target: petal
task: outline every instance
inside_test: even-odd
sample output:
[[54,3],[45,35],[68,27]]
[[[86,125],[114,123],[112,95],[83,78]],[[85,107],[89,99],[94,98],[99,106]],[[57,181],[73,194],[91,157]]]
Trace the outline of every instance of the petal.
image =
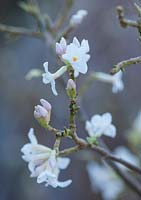
[[72,180],[66,180],[68,181],[59,182],[58,180],[58,186],[62,188],[69,186],[72,182]]
[[111,125],[108,126],[104,131],[104,135],[114,138],[116,135],[116,130],[115,126],[111,124]]
[[78,78],[79,72],[78,70],[74,70],[74,75],[75,79],[77,76]]
[[73,38],[73,43],[76,47],[80,47],[80,43],[76,37]]
[[60,41],[61,47],[64,49],[62,50],[66,49],[67,45],[67,43],[64,37],[62,37]]
[[91,137],[94,136],[93,129],[93,128],[92,124],[88,121],[86,121],[85,125],[85,129],[86,129],[90,137],[91,135]]
[[51,82],[51,88],[54,95],[57,96],[58,94],[55,87],[55,82],[54,78]]
[[87,63],[90,58],[90,55],[88,54],[86,54],[85,56],[85,60]]
[[43,63],[43,65],[46,73],[47,71],[48,73],[48,62],[47,62]]
[[59,169],[66,169],[70,163],[70,159],[66,157],[60,158],[62,157],[58,157],[57,160],[57,164]]
[[38,177],[37,179],[37,183],[41,183],[47,181],[48,178],[56,178],[56,175],[46,170],[47,171],[42,172]]
[[31,127],[28,133],[28,137],[31,143],[33,144],[37,144],[38,142],[36,137],[34,133],[34,129],[32,128]]
[[102,117],[99,115],[95,115],[91,118],[91,122],[93,126],[100,126],[101,125]]
[[86,53],[90,51],[88,40],[83,39],[81,43],[81,49],[82,47],[85,53]]
[[102,115],[102,119],[103,125],[107,125],[111,123],[112,121],[112,115],[109,113],[105,113]]

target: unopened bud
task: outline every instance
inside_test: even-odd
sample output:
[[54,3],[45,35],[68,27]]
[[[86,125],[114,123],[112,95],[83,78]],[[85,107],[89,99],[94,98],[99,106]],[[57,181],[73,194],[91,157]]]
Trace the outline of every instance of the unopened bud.
[[50,111],[52,107],[51,108],[51,104],[47,101],[43,99],[40,99],[40,102],[44,108],[48,111]]
[[61,55],[65,54],[67,46],[67,44],[65,38],[62,37],[60,41],[60,43],[56,43],[56,52],[59,56],[63,56]]
[[76,89],[76,85],[74,81],[71,79],[69,79],[67,85],[67,89],[74,89],[75,90]]
[[47,128],[48,125],[50,121],[51,111],[51,104],[45,100],[43,99],[40,100],[40,101],[42,105],[43,106],[39,105],[35,106],[34,115],[34,116],[41,125],[42,126],[45,128]]
[[76,86],[75,82],[71,79],[69,79],[67,85],[67,92],[68,96],[72,98],[76,97]]

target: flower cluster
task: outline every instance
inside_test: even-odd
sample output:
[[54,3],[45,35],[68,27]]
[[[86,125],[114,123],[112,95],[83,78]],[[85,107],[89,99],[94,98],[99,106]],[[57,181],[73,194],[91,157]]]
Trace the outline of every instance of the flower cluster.
[[89,50],[89,45],[87,40],[83,39],[81,43],[80,45],[80,43],[76,37],[74,37],[73,40],[73,42],[68,45],[66,41],[63,37],[60,41],[60,43],[56,43],[56,52],[59,57],[65,64],[66,65],[62,67],[53,74],[48,71],[48,62],[45,62],[44,65],[45,72],[43,75],[43,83],[46,84],[50,83],[51,85],[52,91],[54,95],[56,95],[58,94],[55,87],[55,79],[59,78],[61,76],[70,68],[72,68],[74,71],[74,75],[76,78],[79,74],[80,73],[84,74],[87,73],[88,68],[87,63],[90,58],[90,55],[88,54]]
[[62,182],[58,181],[58,177],[61,169],[66,169],[70,162],[70,160],[69,158],[65,158],[57,157],[56,154],[55,150],[53,150],[43,145],[39,144],[34,134],[34,130],[31,128],[28,134],[28,135],[30,142],[30,143],[24,145],[21,151],[23,154],[22,158],[27,162],[28,162],[28,167],[31,173],[31,177],[37,177],[37,183],[41,183],[45,182],[46,187],[47,186],[50,185],[55,188],[58,186],[61,187],[66,187],[71,184],[71,180],[69,180]]

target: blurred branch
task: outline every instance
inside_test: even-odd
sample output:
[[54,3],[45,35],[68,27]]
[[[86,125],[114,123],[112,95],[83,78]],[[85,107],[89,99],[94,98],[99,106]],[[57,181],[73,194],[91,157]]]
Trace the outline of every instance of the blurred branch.
[[138,21],[128,20],[130,19],[125,19],[124,14],[124,8],[121,6],[117,6],[116,10],[118,15],[118,17],[120,24],[123,28],[125,28],[129,26],[129,27],[133,27],[138,28],[139,26],[137,22]]
[[113,75],[120,71],[120,70],[124,70],[125,68],[126,67],[133,64],[137,64],[141,62],[141,56],[137,56],[139,57],[131,58],[128,60],[126,60],[122,61],[115,65],[115,66],[111,71],[110,73]]
[[57,17],[58,20],[57,20],[55,24],[55,28],[56,30],[61,28],[65,21],[68,15],[68,13],[70,10],[73,4],[73,0],[64,0],[66,1],[64,9],[61,13],[60,16]]
[[1,24],[0,25],[0,30],[1,32],[5,32],[10,34],[19,35],[23,35],[33,37],[42,38],[42,34],[38,31],[29,30],[29,29],[21,27],[17,27]]

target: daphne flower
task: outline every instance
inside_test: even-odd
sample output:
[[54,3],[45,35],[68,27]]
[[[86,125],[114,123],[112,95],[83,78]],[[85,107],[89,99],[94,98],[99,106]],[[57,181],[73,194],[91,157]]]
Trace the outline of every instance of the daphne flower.
[[87,72],[88,68],[87,63],[90,57],[90,55],[86,53],[90,52],[89,51],[89,45],[87,40],[83,39],[81,43],[80,45],[80,43],[76,37],[74,37],[73,42],[74,43],[69,44],[66,49],[66,53],[62,55],[62,60],[63,58],[64,62],[66,62],[70,64],[74,70],[74,74],[76,78],[79,74],[79,72],[85,74]]
[[67,46],[67,42],[66,42],[65,38],[62,37],[60,41],[60,43],[56,43],[56,53],[60,56],[64,54],[65,54]]
[[87,165],[87,169],[91,185],[92,190],[95,192],[101,192],[103,199],[104,200],[112,200],[117,199],[119,194],[123,191],[124,187],[124,186],[121,180],[119,179],[118,178],[111,169],[105,166],[102,166],[93,162],[91,162]]
[[116,129],[115,127],[112,123],[112,115],[109,113],[105,113],[102,115],[94,115],[91,119],[91,121],[86,121],[86,123],[85,127],[88,132],[89,136],[91,137],[95,136],[93,137],[100,137],[101,135],[105,135],[111,137],[115,137],[116,135]]
[[72,15],[71,19],[70,20],[70,25],[74,27],[82,23],[83,19],[87,16],[88,13],[87,10],[78,10],[76,14]]
[[64,66],[62,67],[57,71],[53,74],[48,71],[48,62],[46,62],[43,64],[45,71],[46,72],[42,74],[43,78],[43,83],[46,84],[50,83],[51,84],[51,88],[54,95],[58,95],[58,94],[55,87],[55,79],[59,78],[60,76],[64,74],[67,70],[67,66]]
[[34,130],[31,128],[28,134],[28,135],[30,142],[30,143],[24,145],[21,151],[23,154],[22,158],[27,162],[28,162],[28,167],[31,173],[31,177],[37,177],[37,183],[41,183],[45,182],[45,186],[51,185],[51,186],[55,188],[59,186],[60,187],[66,187],[71,184],[71,180],[69,180],[62,182],[58,181],[58,177],[61,169],[66,169],[70,162],[70,159],[68,158],[62,158],[60,157],[56,158],[56,154],[55,150],[53,150],[45,146],[38,144],[38,142],[35,135],[34,134]]
[[116,93],[123,90],[124,89],[124,85],[122,79],[122,72],[120,71],[114,75],[110,75],[105,73],[100,72],[96,72],[95,75],[96,79],[104,82],[111,83],[113,85],[112,90],[113,93]]
[[[132,163],[138,167],[140,166],[139,161],[139,159],[125,147],[123,146],[118,146],[114,151],[115,154],[119,157],[132,164]],[[116,164],[123,170],[127,170],[129,169],[124,166],[118,163]]]

